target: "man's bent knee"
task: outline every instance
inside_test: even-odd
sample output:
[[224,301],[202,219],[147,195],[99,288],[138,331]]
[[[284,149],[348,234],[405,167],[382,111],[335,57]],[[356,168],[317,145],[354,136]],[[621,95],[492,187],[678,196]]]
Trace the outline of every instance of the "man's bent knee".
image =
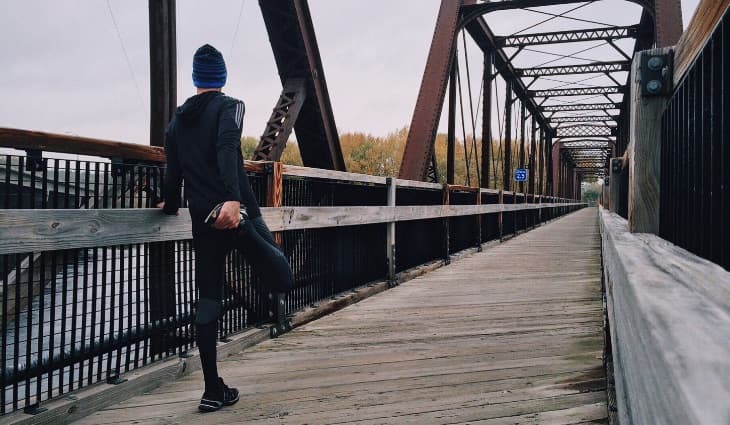
[[221,300],[218,300],[206,298],[200,298],[198,301],[195,323],[197,325],[207,325],[213,323],[218,320],[222,312],[222,304]]

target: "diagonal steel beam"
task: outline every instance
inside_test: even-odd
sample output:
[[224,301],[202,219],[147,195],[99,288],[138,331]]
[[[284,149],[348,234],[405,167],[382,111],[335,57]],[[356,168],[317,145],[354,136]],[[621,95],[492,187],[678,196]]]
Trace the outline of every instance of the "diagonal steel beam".
[[603,28],[552,32],[516,35],[504,37],[498,37],[496,40],[498,47],[523,47],[533,45],[541,45],[593,41],[610,40],[632,38],[637,38],[640,33],[640,25],[634,25],[632,26],[627,26]]
[[415,180],[424,180],[427,176],[429,164],[432,157],[439,119],[442,111],[444,98],[454,53],[457,30],[462,0],[442,0],[430,49],[408,135],[399,173],[399,178]]
[[541,67],[533,68],[515,69],[516,74],[521,77],[536,77],[545,76],[570,75],[600,73],[626,71],[630,71],[631,61],[617,61],[613,62],[609,62],[595,63],[583,65],[556,66],[552,67]]

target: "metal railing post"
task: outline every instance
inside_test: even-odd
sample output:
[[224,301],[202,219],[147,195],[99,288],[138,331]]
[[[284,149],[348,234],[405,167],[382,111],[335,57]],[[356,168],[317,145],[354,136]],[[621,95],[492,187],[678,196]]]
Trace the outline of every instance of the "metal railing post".
[[[389,221],[386,226],[386,246],[387,268],[387,278],[389,286],[393,287],[397,285],[396,274],[396,223],[393,221]],[[387,201],[387,205],[391,207],[396,207],[396,193],[397,185],[395,179],[390,177],[386,179]]]

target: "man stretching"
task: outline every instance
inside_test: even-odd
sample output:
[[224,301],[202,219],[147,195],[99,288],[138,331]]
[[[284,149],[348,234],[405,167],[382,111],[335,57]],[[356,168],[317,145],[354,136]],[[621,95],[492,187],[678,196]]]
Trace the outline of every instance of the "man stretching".
[[[217,323],[222,311],[225,257],[234,248],[238,248],[273,291],[286,292],[293,287],[293,276],[286,258],[274,241],[263,219],[244,168],[240,144],[245,107],[242,101],[224,95],[221,91],[227,76],[226,65],[220,52],[207,44],[198,49],[194,55],[192,78],[198,93],[178,108],[167,129],[165,142],[167,163],[163,192],[164,202],[159,205],[166,214],[176,215],[180,204],[180,190],[183,178],[185,182],[185,193],[192,222],[193,244],[195,252],[195,282],[199,293],[195,322],[197,343],[200,355],[205,384],[205,390],[199,405],[200,410],[206,412],[215,411],[226,405],[234,405],[239,399],[238,389],[228,387],[218,375],[216,360],[216,345]],[[220,210],[210,218],[211,211],[222,204]]]

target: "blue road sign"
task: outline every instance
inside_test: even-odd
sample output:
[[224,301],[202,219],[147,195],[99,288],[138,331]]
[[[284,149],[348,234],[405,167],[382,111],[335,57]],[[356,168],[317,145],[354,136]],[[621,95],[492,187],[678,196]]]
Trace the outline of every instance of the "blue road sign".
[[527,169],[521,168],[519,169],[515,169],[514,174],[514,180],[517,182],[523,182],[527,181],[528,171]]

